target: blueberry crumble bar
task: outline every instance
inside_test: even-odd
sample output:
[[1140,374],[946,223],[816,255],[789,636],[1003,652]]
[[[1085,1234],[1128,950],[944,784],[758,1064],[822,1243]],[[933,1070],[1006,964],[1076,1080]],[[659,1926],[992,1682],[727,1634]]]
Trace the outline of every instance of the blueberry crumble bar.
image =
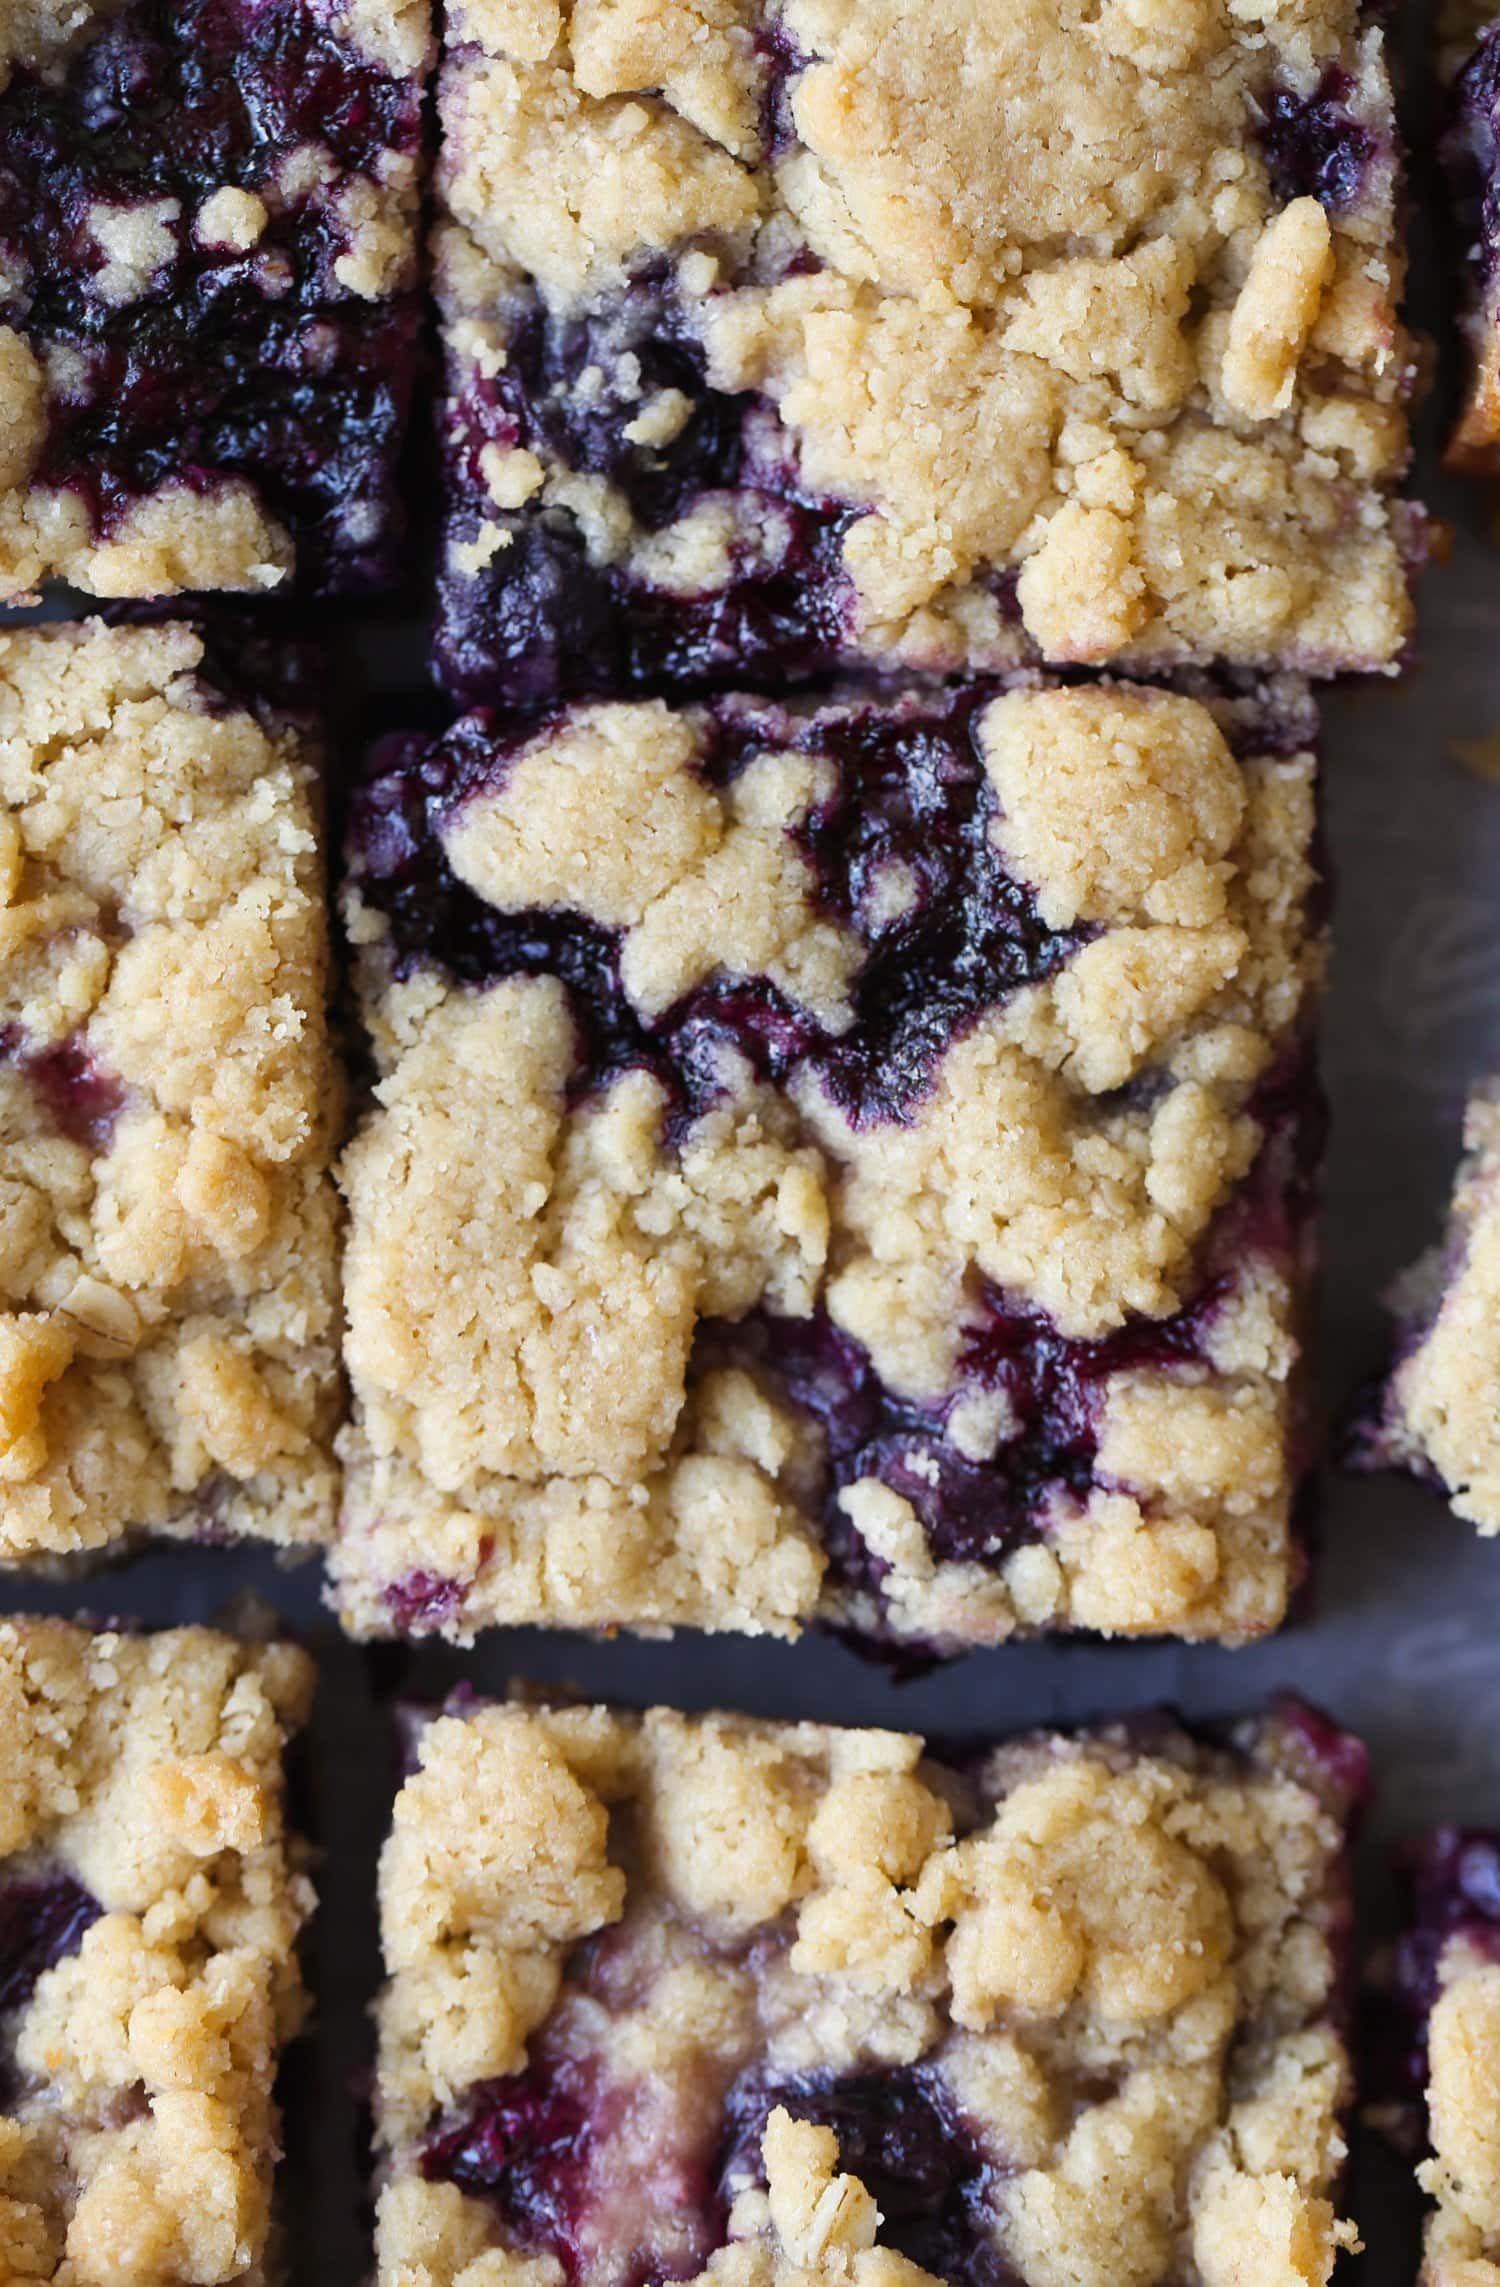
[[945,1764],[909,1735],[709,1716],[469,1704],[421,1729],[381,1865],[386,1987],[379,2006],[377,2279],[386,2287],[595,2287],[689,2279],[736,2287],[839,2280],[860,2287],[1067,2287],[1097,2276],[1131,2287],[1191,2278],[1205,2287],[1321,2287],[1354,2230],[1336,2214],[1350,2073],[1343,2024],[1348,1940],[1346,1826],[1364,1783],[1364,1749],[1290,1703],[1214,1742],[1153,1714],[1072,1736],[1037,1734]]
[[295,579],[306,592],[337,593],[390,583],[399,537],[395,466],[415,376],[421,320],[415,261],[424,75],[431,59],[427,0],[13,0],[0,11],[0,594],[13,597],[53,575],[98,596],[158,596],[197,590],[262,591]]
[[1490,8],[1456,5],[1444,11],[1445,60],[1450,81],[1446,127],[1440,144],[1457,228],[1462,311],[1460,323],[1468,370],[1459,413],[1448,442],[1448,464],[1470,474],[1500,474],[1500,140],[1500,21]]
[[346,1361],[354,1389],[335,1592],[356,1634],[472,1633],[490,1623],[794,1632],[812,1617],[924,1653],[1053,1628],[1245,1640],[1280,1621],[1299,1561],[1288,1520],[1299,1448],[1295,1371],[1320,1125],[1307,1034],[1322,954],[1310,706],[1299,684],[1229,694],[1035,683],[822,704],[582,702],[529,726],[474,713],[441,737],[386,741],[352,803],[346,915],[379,1084],[347,1156]]
[[140,1637],[27,1620],[0,1624],[0,2272],[10,2281],[90,2287],[259,2287],[274,2274],[271,2204],[280,2128],[273,2087],[279,2056],[305,2014],[295,1947],[314,1898],[283,1824],[283,1750],[308,1713],[312,1663],[288,1644],[249,1646],[200,1628]]
[[1396,1951],[1390,1984],[1394,2018],[1403,2040],[1396,2093],[1416,2098],[1425,2119],[1431,2154],[1418,2169],[1421,2183],[1435,2203],[1427,2228],[1422,2287],[1493,2287],[1500,2278],[1500,1835],[1445,1827],[1412,1854],[1405,1870],[1410,1890],[1408,1929]]
[[1397,1322],[1398,1346],[1390,1374],[1361,1414],[1348,1455],[1355,1467],[1406,1469],[1444,1489],[1456,1512],[1487,1534],[1500,1533],[1500,1091],[1492,1083],[1470,1102],[1465,1127],[1467,1157],[1459,1170],[1445,1242],[1422,1258],[1396,1286],[1389,1299]]
[[1136,665],[1220,658],[1321,672],[1390,665],[1408,630],[1407,566],[1418,534],[1390,493],[1406,461],[1411,358],[1396,315],[1402,281],[1395,140],[1381,29],[1356,2],[953,0],[941,7],[803,0],[452,0],[440,94],[438,289],[445,321],[447,526],[437,651],[448,689],[466,703],[527,704],[672,680],[731,685],[848,664],[989,672],[1023,657]]
[[328,1169],[338,1109],[324,1010],[328,940],[313,750],[296,721],[238,699],[191,626],[118,627],[87,623],[0,634],[0,1562],[51,1562],[103,1550],[140,1531],[309,1543],[327,1537],[336,1499],[330,1443],[338,1409],[336,1199]]

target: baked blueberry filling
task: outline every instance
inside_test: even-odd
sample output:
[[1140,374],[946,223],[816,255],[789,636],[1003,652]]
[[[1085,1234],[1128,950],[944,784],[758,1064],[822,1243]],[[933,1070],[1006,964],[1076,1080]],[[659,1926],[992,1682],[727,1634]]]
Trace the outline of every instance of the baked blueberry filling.
[[1376,137],[1347,107],[1354,82],[1339,65],[1328,65],[1310,94],[1300,95],[1288,87],[1273,88],[1266,99],[1260,126],[1260,140],[1273,185],[1283,203],[1304,196],[1314,196],[1325,208],[1338,211],[1350,206],[1359,194],[1378,147]]
[[550,2065],[537,2064],[514,2076],[480,2084],[469,2092],[462,2119],[433,2135],[422,2152],[422,2173],[430,2181],[449,2181],[468,2194],[491,2199],[522,2243],[564,2257],[570,2277],[577,2277],[578,2225],[585,2202],[587,2167],[594,2140],[594,2076],[588,2066],[565,2058]]
[[[912,1504],[932,1553],[941,1561],[995,1566],[1042,1533],[1059,1498],[1084,1499],[1094,1484],[1106,1386],[1111,1375],[1134,1369],[1168,1371],[1206,1363],[1204,1344],[1229,1282],[1212,1279],[1189,1307],[1162,1321],[1139,1320],[1097,1340],[1069,1340],[1037,1312],[1012,1308],[994,1289],[985,1289],[965,1335],[954,1396],[931,1411],[906,1403],[882,1382],[862,1347],[823,1315],[804,1321],[766,1317],[718,1334],[710,1346],[770,1374],[790,1400],[814,1416],[822,1433],[828,1471],[821,1530],[834,1577],[852,1592],[878,1593],[887,1568],[867,1547],[838,1502],[842,1489],[861,1480],[878,1479]],[[959,1403],[978,1392],[1003,1397],[1006,1432],[993,1454],[971,1459],[953,1442],[950,1424]]]
[[[652,1070],[668,1094],[670,1135],[679,1138],[718,1092],[714,1047],[732,1043],[764,1078],[779,1083],[808,1066],[856,1127],[906,1119],[928,1090],[944,1050],[1008,994],[1049,976],[1090,934],[1046,927],[1027,888],[1008,875],[989,838],[996,809],[972,736],[982,697],[972,692],[906,713],[793,718],[749,705],[721,709],[706,772],[726,782],[766,745],[797,747],[834,763],[834,789],[794,831],[815,878],[818,910],[863,935],[869,951],[851,987],[853,1023],[833,1037],[766,978],[712,978],[649,1025],[636,1016],[620,984],[618,935],[567,911],[496,912],[456,879],[442,847],[443,822],[468,798],[500,784],[516,752],[487,714],[470,715],[439,743],[397,739],[382,747],[352,809],[349,853],[365,899],[386,917],[398,971],[432,957],[470,984],[519,975],[557,975],[568,985],[580,1040],[576,1092],[585,1096],[628,1067]],[[884,919],[874,889],[898,868],[903,896]]]
[[[456,375],[444,429],[444,454],[451,495],[450,542],[470,543],[494,514],[482,460],[487,450],[528,450],[546,465],[609,480],[645,532],[659,530],[711,497],[735,495],[739,526],[775,540],[763,553],[739,547],[729,577],[701,595],[654,588],[615,568],[591,562],[574,516],[539,499],[521,517],[499,518],[507,539],[479,571],[445,572],[440,584],[437,655],[446,688],[459,701],[539,707],[567,691],[654,687],[674,681],[705,687],[813,671],[833,660],[845,633],[850,594],[840,547],[854,510],[805,493],[773,435],[776,466],[762,466],[755,397],[719,392],[707,384],[704,356],[664,271],[650,267],[586,313],[553,313],[533,294],[510,316],[506,366],[495,376]],[[657,438],[638,434],[653,407],[676,409]],[[772,72],[773,89],[795,67]]]
[[[434,653],[443,685],[457,703],[533,708],[550,705],[564,692],[778,684],[825,670],[835,661],[847,632],[850,592],[841,545],[853,513],[837,504],[766,491],[740,496],[747,521],[777,524],[783,537],[770,564],[741,553],[725,582],[697,596],[653,589],[591,562],[573,516],[555,509],[508,521],[508,544],[479,572],[441,574]],[[459,512],[451,521],[450,538],[472,539],[480,517]]]
[[26,2006],[41,1975],[78,1949],[87,1930],[104,1912],[100,1904],[81,1884],[65,1873],[0,1881],[0,2017]]
[[952,2287],[998,2287],[1017,2276],[1001,2255],[989,2216],[986,2194],[999,2172],[983,2155],[935,2070],[919,2066],[846,2075],[811,2073],[777,2084],[760,2075],[749,2076],[730,2093],[722,2174],[728,2200],[747,2185],[764,2181],[760,2142],[771,2111],[780,2106],[796,2119],[831,2128],[838,2139],[840,2170],[857,2178],[875,2198],[881,2216],[880,2241]]
[[[0,250],[8,285],[0,316],[69,379],[54,395],[36,483],[77,494],[103,538],[133,504],[170,480],[204,493],[229,476],[247,479],[297,543],[300,577],[313,589],[352,589],[387,579],[396,535],[394,466],[412,385],[420,319],[414,295],[362,302],[338,286],[333,267],[349,244],[329,196],[279,195],[274,178],[289,154],[313,146],[331,178],[368,173],[383,150],[416,157],[421,133],[419,90],[379,73],[299,0],[130,0],[81,45],[61,78],[19,70],[0,98]],[[158,210],[175,201],[170,254],[124,301],[100,293],[101,254],[91,210]],[[267,222],[252,247],[199,243],[192,224],[207,200],[225,187],[264,198]]]
[[621,2237],[617,2139],[632,2099],[628,2088],[610,2085],[590,2058],[553,2054],[545,2035],[523,2072],[470,2089],[458,2117],[440,2121],[422,2148],[421,2173],[491,2202],[509,2239],[524,2250],[556,2256],[570,2281],[607,2276],[611,2287],[642,2287],[695,2274],[724,2239],[735,2195],[764,2180],[760,2141],[773,2108],[835,2130],[841,2168],[865,2182],[881,2208],[881,2241],[956,2287],[997,2287],[1011,2277],[987,2225],[985,2194],[996,2175],[934,2072],[920,2067],[849,2075],[807,2074],[780,2084],[752,2071],[692,2124],[691,2154],[661,2151],[644,2163],[658,2191],[670,2181],[674,2246],[666,2252],[655,2231]]
[[1407,1854],[1401,1866],[1408,1898],[1407,1927],[1395,1951],[1390,1998],[1400,2041],[1395,2093],[1420,2098],[1427,2081],[1427,2024],[1439,1991],[1439,1964],[1448,1945],[1457,1938],[1482,1958],[1500,1962],[1500,1832],[1445,1826]]
[[403,1636],[418,1636],[440,1631],[456,1614],[464,1600],[461,1584],[423,1569],[418,1569],[387,1585],[384,1598],[395,1626]]
[[[639,523],[653,530],[679,516],[694,494],[735,486],[742,470],[741,425],[746,400],[708,389],[702,348],[686,331],[680,306],[662,270],[641,271],[623,292],[582,313],[552,313],[539,295],[530,295],[507,332],[506,364],[496,376],[482,380],[455,409],[450,444],[456,474],[473,487],[484,483],[478,457],[487,444],[524,447],[576,471],[607,477],[622,493]],[[670,390],[685,402],[681,424],[670,438],[652,444],[628,435],[649,404]]]
[[1476,285],[1482,287],[1493,275],[1500,246],[1500,147],[1495,126],[1500,105],[1500,31],[1492,26],[1484,34],[1455,82],[1441,150],[1464,234],[1463,253]]
[[34,1089],[50,1125],[69,1140],[99,1153],[106,1149],[126,1094],[122,1083],[98,1063],[89,1049],[75,1036],[34,1052],[23,1049],[20,1033],[9,1027],[0,1029],[0,1064],[17,1066]]

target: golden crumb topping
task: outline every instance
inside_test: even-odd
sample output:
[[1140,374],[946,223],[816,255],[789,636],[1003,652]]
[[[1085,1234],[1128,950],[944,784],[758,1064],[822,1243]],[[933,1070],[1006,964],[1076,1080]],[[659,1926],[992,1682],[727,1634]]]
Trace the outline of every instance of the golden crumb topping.
[[327,1448],[337,1404],[333,1190],[326,1171],[337,1113],[324,1014],[328,952],[315,761],[291,730],[226,701],[205,677],[202,638],[186,625],[121,630],[91,622],[0,636],[0,1560],[38,1562],[99,1550],[132,1531],[219,1529],[302,1544],[324,1537],[332,1520],[333,1472]]

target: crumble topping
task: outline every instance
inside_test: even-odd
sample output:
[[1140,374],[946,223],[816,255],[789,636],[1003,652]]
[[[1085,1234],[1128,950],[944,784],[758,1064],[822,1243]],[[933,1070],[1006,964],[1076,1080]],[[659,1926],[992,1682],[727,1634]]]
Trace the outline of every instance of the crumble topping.
[[124,630],[89,622],[0,636],[0,1556],[15,1564],[97,1552],[136,1530],[253,1535],[295,1545],[324,1538],[332,1519],[335,1474],[327,1448],[338,1406],[334,1271],[335,1197],[326,1172],[337,1112],[324,1019],[327,953],[314,760],[294,726],[228,701],[209,676],[202,637],[185,624]]
[[[1018,691],[878,709],[581,705],[500,749],[480,717],[376,787],[358,818],[346,911],[379,1070],[376,1106],[345,1156],[347,1359],[357,1401],[337,1573],[342,1611],[361,1633],[400,1628],[407,1575],[449,1598],[436,1620],[458,1634],[499,1619],[790,1629],[817,1610],[951,1643],[1050,1625],[1244,1635],[1276,1622],[1288,1587],[1288,1441],[1301,1240],[1285,1231],[1287,1115],[1279,1106],[1322,959],[1312,924],[1313,759],[1256,750],[1256,721],[1173,692],[1101,687]],[[967,1530],[946,1548],[922,1505],[950,1463],[1002,1505],[1025,1422],[1004,1361],[1006,1327],[1020,1346],[1091,1345],[1074,1462],[1041,1461],[1035,1523],[1016,1548]],[[894,1473],[878,1442],[827,1491],[826,1370],[784,1380],[796,1324],[858,1356],[921,1449]],[[1189,1313],[1210,1289],[1208,1315],[1150,1355],[1135,1330]],[[827,1539],[853,1527],[879,1583],[828,1563]],[[435,866],[450,940],[407,885]],[[1266,1204],[1235,1241],[1225,1220],[1248,1194]],[[447,777],[423,825],[398,807]],[[960,835],[961,871],[931,877]]]
[[[936,14],[886,0],[853,11],[825,0],[729,0],[669,11],[648,0],[509,6],[480,3],[455,12],[443,85],[439,287],[448,326],[451,513],[444,658],[452,686],[468,697],[533,696],[661,672],[730,677],[751,658],[813,665],[843,658],[953,671],[1015,660],[1153,662],[1222,657],[1322,671],[1393,664],[1409,627],[1404,533],[1387,495],[1404,467],[1411,355],[1400,329],[1394,134],[1381,35],[1348,0],[1242,14],[1202,0],[1158,8],[953,0]],[[629,433],[666,364],[691,418],[655,451]],[[523,506],[475,484],[487,448],[532,455],[542,479]],[[703,598],[722,591],[733,616],[717,633]],[[728,546],[706,544],[703,515],[728,518]],[[691,568],[664,579],[661,560],[682,549]],[[664,598],[695,599],[675,629]],[[782,621],[801,588],[800,625]]]
[[1214,2286],[1321,2287],[1354,2232],[1333,2206],[1350,2074],[1338,2023],[1342,1805],[1265,1731],[1234,1752],[1199,1748],[1168,1725],[1015,1741],[961,1773],[928,1761],[913,1737],[674,1714],[483,1707],[425,1725],[381,1866],[382,1926],[389,1979],[380,2007],[378,2277],[421,2287],[617,2282],[653,2259],[718,2287],[759,2287],[808,2277],[890,2287],[1002,2270],[1035,2287],[1104,2276],[1140,2287],[1191,2268]]
[[1411,1469],[1443,1487],[1457,1513],[1487,1534],[1500,1531],[1500,1191],[1500,1097],[1488,1090],[1471,1101],[1465,1125],[1466,1158],[1457,1177],[1445,1241],[1410,1269],[1389,1297],[1397,1322],[1400,1354],[1368,1420],[1357,1432],[1353,1457],[1358,1464]]
[[[141,1637],[90,1633],[55,1621],[0,1623],[0,1702],[4,1709],[0,1915],[4,1922],[6,2082],[0,2122],[0,2261],[9,2276],[86,2287],[241,2287],[264,2282],[279,2121],[271,2090],[280,2051],[304,2020],[296,1942],[314,1899],[282,1827],[283,1751],[309,1710],[312,1663],[287,1644],[250,1647],[199,1628]],[[70,1917],[38,1959],[34,1938],[64,1909]]]

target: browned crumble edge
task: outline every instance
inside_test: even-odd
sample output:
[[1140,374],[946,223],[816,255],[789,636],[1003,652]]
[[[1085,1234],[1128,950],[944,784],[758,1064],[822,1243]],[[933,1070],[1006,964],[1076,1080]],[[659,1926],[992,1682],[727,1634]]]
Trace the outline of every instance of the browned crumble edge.
[[25,1960],[28,1929],[61,1898],[77,1908],[63,1943],[32,1953],[24,1980],[7,1958],[3,2025],[6,2068],[0,2124],[0,2270],[9,2281],[56,2281],[62,2287],[255,2287],[275,2276],[272,2185],[281,2139],[273,2088],[279,2057],[306,2014],[296,1943],[315,1903],[298,1842],[283,1831],[284,1750],[307,1716],[314,1680],[311,1660],[287,1643],[245,1644],[200,1627],[139,1636],[27,1619],[0,1624],[0,1896],[8,1940]]
[[[928,2274],[891,2244],[904,2229],[841,2164],[838,2134],[818,2119],[894,2078],[969,2156],[965,2216],[981,2274],[1037,2287],[1137,2287],[1190,2276],[1208,2287],[1320,2287],[1355,2234],[1336,2209],[1351,2076],[1343,2029],[1349,1926],[1345,1826],[1364,1781],[1363,1750],[1290,1702],[1215,1747],[1152,1715],[1071,1735],[1037,1734],[945,1766],[910,1735],[649,1711],[473,1703],[421,1728],[381,1864],[380,1893],[387,1982],[379,2007],[377,2278],[389,2287],[604,2287],[656,2265],[726,2287],[845,2281],[864,2287],[927,2287]],[[451,2179],[456,2136],[504,2114],[487,2192]],[[544,2153],[549,2105],[582,2103],[574,2144]],[[713,2179],[733,2148],[717,2208]]]
[[341,1106],[324,1016],[329,953],[316,754],[301,727],[228,698],[208,676],[202,636],[185,623],[115,628],[95,621],[0,634],[0,1561],[44,1565],[111,1550],[134,1534],[263,1539],[292,1550],[327,1539],[337,1487],[330,1446],[339,1408],[335,1194],[327,1171]]

